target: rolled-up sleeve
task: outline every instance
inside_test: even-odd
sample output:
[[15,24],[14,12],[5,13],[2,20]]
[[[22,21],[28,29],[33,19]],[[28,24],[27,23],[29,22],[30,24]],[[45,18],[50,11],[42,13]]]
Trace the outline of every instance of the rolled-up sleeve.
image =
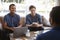
[[18,15],[17,14],[18,22],[20,22],[20,16]]
[[26,16],[26,24],[30,24],[29,17],[30,16]]
[[4,22],[8,23],[7,22],[7,17],[5,15],[4,20]]

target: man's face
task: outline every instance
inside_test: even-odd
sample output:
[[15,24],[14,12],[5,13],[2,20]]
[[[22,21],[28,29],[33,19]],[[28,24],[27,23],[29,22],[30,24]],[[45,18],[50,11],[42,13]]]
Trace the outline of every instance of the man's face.
[[31,14],[35,14],[36,9],[34,8],[32,8],[31,10],[30,8]]
[[11,13],[15,13],[16,11],[16,6],[11,6],[9,9]]

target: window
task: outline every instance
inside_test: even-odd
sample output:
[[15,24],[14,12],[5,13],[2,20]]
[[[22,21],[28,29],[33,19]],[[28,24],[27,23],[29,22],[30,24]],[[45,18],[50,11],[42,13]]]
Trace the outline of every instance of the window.
[[13,2],[20,3],[24,1],[25,0],[0,0],[3,2],[7,2],[8,3]]
[[[32,0],[34,1],[30,0],[1,0],[1,3],[3,8],[2,9],[2,13],[0,14],[4,16],[5,15],[6,15],[7,12],[9,12],[9,8],[8,8],[11,3],[12,3],[16,4],[17,12],[19,15],[23,17],[24,15],[24,17],[29,13],[29,9],[28,9],[30,5],[35,5],[37,9],[37,13],[44,16],[48,19],[49,18],[49,14],[53,6],[55,6],[56,2],[55,0],[41,0],[43,1],[39,0]],[[4,14],[3,14],[3,13],[4,13]]]

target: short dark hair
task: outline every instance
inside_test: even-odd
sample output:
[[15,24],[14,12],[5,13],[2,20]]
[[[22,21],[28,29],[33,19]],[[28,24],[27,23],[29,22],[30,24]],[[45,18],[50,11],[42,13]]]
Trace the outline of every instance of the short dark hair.
[[57,6],[53,7],[51,12],[50,13],[50,18],[52,18],[52,19],[56,24],[60,24],[60,6]]
[[32,5],[29,7],[29,11],[30,10],[33,8],[37,9],[36,8],[36,7]]
[[15,6],[15,4],[10,4],[9,8],[11,8],[11,6]]

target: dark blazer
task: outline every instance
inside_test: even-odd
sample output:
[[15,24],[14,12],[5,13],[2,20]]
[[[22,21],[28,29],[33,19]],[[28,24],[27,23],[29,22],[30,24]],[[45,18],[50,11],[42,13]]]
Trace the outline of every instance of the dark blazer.
[[60,26],[55,26],[53,29],[48,32],[44,33],[45,34],[39,35],[37,36],[36,40],[60,40]]

